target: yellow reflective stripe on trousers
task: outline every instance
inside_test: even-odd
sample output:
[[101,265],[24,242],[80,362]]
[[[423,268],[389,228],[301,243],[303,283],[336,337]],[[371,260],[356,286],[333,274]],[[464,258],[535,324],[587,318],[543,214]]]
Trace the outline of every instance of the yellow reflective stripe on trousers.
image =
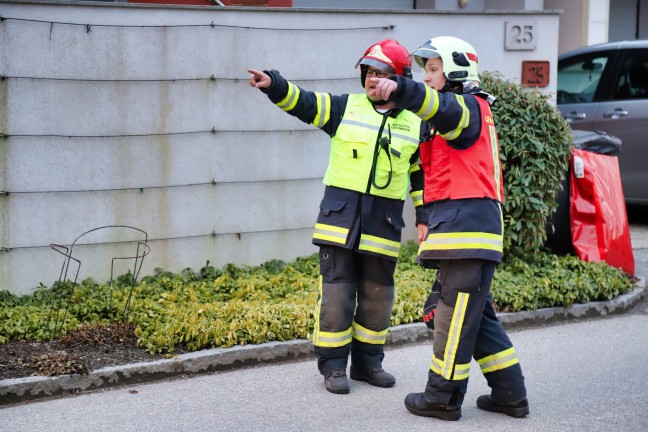
[[467,379],[469,376],[470,364],[456,364],[455,366],[453,375],[452,379],[454,380],[458,380]]
[[466,311],[470,295],[467,293],[459,292],[457,297],[446,343],[444,354],[444,365],[442,369],[441,376],[448,380],[452,378],[454,364],[459,343]]
[[423,192],[422,190],[418,190],[416,191],[412,191],[410,192],[410,196],[412,200],[415,207],[421,206],[423,203]]
[[[451,380],[461,380],[469,378],[470,363],[466,364],[456,364],[454,367],[454,372],[452,376]],[[433,356],[430,368],[431,370],[439,375],[442,375],[442,372],[445,366],[445,362]]]
[[496,371],[501,370],[516,364],[520,362],[519,361],[515,352],[514,347],[508,349],[503,351],[483,358],[478,360],[477,361],[481,368],[482,373],[487,373]]
[[400,249],[400,243],[398,242],[366,234],[362,234],[360,239],[359,250],[369,251],[388,256],[394,257],[398,257]]
[[313,238],[327,241],[344,245],[346,243],[346,239],[348,235],[349,229],[331,225],[316,223]]
[[438,93],[434,90],[430,89],[429,87],[425,86],[426,95],[423,103],[421,107],[418,111],[413,113],[424,120],[428,120],[435,115],[438,109],[439,105],[439,100]]
[[312,123],[315,127],[321,128],[329,121],[330,115],[330,109],[331,105],[330,100],[330,95],[327,93],[315,93],[316,98],[317,102],[317,113]]
[[352,328],[350,328],[341,332],[326,332],[319,330],[316,337],[314,339],[314,345],[321,347],[328,347],[330,348],[341,347],[351,343],[352,339]]
[[300,93],[300,89],[292,83],[288,82],[288,90],[287,94],[284,99],[275,104],[284,111],[289,111],[293,109],[298,101]]
[[445,250],[468,249],[481,249],[497,251],[501,252],[503,248],[503,236],[500,234],[496,234],[477,232],[457,232],[455,233],[430,233],[419,247],[419,252],[427,250]]
[[318,279],[318,298],[314,314],[314,318],[315,320],[312,339],[314,344],[317,339],[319,332],[319,326],[321,309],[321,305],[323,297],[322,286],[323,278],[321,274]]
[[366,328],[355,322],[353,322],[353,338],[365,343],[379,345],[384,345],[388,331],[387,329],[379,332],[373,331]]

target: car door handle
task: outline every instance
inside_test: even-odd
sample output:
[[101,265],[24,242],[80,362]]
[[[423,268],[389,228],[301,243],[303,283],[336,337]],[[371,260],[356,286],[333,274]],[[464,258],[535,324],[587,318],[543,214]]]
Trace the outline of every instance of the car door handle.
[[575,120],[581,120],[586,118],[586,114],[582,112],[580,112],[572,111],[565,115],[565,120],[569,123],[573,122]]
[[628,111],[621,108],[617,108],[613,110],[606,112],[603,116],[604,118],[608,118],[615,119],[629,115]]

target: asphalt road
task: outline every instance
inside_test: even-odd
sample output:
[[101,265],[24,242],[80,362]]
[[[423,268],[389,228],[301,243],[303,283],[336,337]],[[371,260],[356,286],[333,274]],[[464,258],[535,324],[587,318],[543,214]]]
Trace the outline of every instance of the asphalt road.
[[[0,431],[20,432],[25,431],[233,431],[431,431],[529,431],[647,431],[648,425],[648,302],[644,301],[626,314],[513,331],[509,334],[516,347],[527,382],[531,414],[526,418],[518,419],[478,410],[473,402],[479,396],[490,391],[474,362],[462,419],[452,422],[414,416],[405,410],[403,400],[407,393],[423,391],[432,350],[430,342],[388,348],[383,366],[397,377],[396,387],[389,389],[376,388],[364,383],[351,381],[351,395],[334,395],[327,392],[313,360],[283,363],[137,385],[0,408]],[[648,267],[648,219],[642,210],[637,216],[629,212],[637,273],[645,277]]]
[[312,360],[251,368],[97,392],[59,399],[17,405],[0,409],[0,431],[25,431],[256,431],[428,431],[432,430],[457,431],[647,431],[648,427],[648,346],[647,340],[648,310],[645,304],[638,311],[625,315],[509,332],[519,355],[527,383],[531,413],[527,418],[519,419],[482,411],[475,407],[475,398],[489,392],[476,364],[472,364],[470,381],[462,418],[456,423],[410,415],[403,406],[406,393],[423,390],[432,349],[429,342],[388,349],[384,363],[385,368],[397,375],[397,385],[390,389],[375,388],[365,383],[351,381],[350,395],[334,395],[327,392]]

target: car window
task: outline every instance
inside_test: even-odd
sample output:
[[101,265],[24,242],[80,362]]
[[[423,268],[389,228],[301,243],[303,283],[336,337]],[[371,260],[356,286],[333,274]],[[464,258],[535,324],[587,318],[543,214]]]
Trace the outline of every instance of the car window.
[[580,58],[574,61],[565,62],[559,63],[558,78],[557,104],[581,103],[592,102],[599,82],[606,66],[608,62],[608,54],[596,54],[594,55]]
[[628,50],[625,56],[615,88],[614,99],[635,99],[648,98],[648,50]]

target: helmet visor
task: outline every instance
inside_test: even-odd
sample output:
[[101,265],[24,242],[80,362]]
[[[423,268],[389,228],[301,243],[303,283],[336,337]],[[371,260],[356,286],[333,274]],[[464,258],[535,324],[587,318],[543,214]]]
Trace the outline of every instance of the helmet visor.
[[411,53],[411,57],[413,57],[415,61],[420,67],[424,69],[427,59],[432,58],[437,58],[442,56],[428,44],[425,44],[417,49]]
[[361,65],[370,66],[384,73],[389,74],[394,74],[395,72],[394,68],[384,62],[373,59],[366,57],[362,57],[358,62],[355,67],[356,68]]

